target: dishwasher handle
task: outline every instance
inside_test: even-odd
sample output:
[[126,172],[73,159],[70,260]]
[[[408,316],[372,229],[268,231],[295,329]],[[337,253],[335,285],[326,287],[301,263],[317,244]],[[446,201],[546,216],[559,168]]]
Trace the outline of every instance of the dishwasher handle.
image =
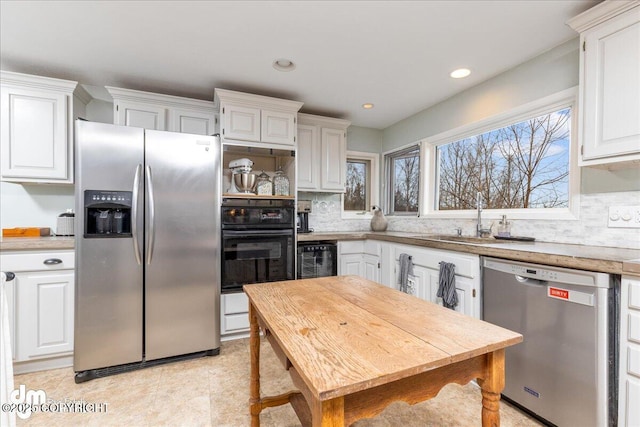
[[535,279],[522,276],[518,275],[514,275],[515,279],[520,283],[530,286],[545,286],[549,283],[548,282],[544,280]]

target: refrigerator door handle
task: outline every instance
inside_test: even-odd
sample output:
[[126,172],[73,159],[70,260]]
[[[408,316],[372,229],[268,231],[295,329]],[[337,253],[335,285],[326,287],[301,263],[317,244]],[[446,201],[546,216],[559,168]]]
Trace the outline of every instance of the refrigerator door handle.
[[155,203],[154,199],[152,177],[150,165],[146,165],[146,171],[147,193],[149,202],[148,206],[149,212],[149,218],[147,229],[148,234],[147,251],[147,264],[150,265],[152,260],[154,246],[155,230]]
[[142,260],[141,258],[140,247],[138,239],[137,223],[138,209],[138,197],[142,167],[142,165],[138,164],[135,171],[132,193],[132,200],[131,225],[133,245],[136,260],[138,265],[141,265]]

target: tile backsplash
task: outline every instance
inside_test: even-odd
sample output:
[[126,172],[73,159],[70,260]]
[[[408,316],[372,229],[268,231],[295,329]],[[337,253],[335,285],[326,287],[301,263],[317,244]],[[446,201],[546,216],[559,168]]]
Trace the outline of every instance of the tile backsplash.
[[[613,247],[640,249],[640,229],[607,228],[609,206],[620,205],[640,205],[640,191],[592,194],[581,194],[580,199],[580,220],[513,220],[511,232],[514,235],[535,237],[539,241]],[[370,219],[342,219],[341,214],[341,199],[339,194],[301,193],[298,199],[311,200],[312,210],[309,216],[310,227],[319,232],[344,231],[370,231]],[[474,219],[448,219],[404,218],[388,216],[389,223],[388,231],[404,231],[429,234],[455,233],[456,227],[462,227],[464,235],[469,235],[474,232],[476,223]]]

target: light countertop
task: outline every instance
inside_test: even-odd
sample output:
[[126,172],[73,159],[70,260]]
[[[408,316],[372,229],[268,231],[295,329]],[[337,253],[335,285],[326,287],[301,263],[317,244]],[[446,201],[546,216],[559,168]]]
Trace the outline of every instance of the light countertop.
[[[498,241],[482,244],[429,239],[429,235],[409,232],[315,232],[306,234],[298,234],[298,242],[331,240],[342,241],[368,239],[469,253],[541,264],[616,274],[627,274],[640,276],[640,250],[610,247],[591,246],[545,242],[532,242]],[[57,250],[74,249],[74,236],[58,236],[56,237],[21,237],[0,239],[0,251]]]
[[61,250],[74,249],[75,244],[75,240],[73,236],[48,236],[46,237],[6,237],[0,238],[0,251],[14,251],[37,250]]
[[353,232],[315,233],[299,234],[298,241],[332,240],[357,240],[370,239],[440,249],[456,251],[541,264],[616,274],[629,274],[640,275],[640,250],[623,248],[592,246],[545,242],[496,241],[483,244],[447,241],[430,239],[428,234],[421,235],[414,232]]

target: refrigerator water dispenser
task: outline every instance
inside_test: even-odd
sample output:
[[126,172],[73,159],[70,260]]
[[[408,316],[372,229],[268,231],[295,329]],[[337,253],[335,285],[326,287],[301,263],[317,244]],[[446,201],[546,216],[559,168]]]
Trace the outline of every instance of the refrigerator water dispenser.
[[85,190],[84,195],[85,222],[84,227],[84,238],[112,238],[131,237],[131,218],[132,192],[128,191],[117,191]]

